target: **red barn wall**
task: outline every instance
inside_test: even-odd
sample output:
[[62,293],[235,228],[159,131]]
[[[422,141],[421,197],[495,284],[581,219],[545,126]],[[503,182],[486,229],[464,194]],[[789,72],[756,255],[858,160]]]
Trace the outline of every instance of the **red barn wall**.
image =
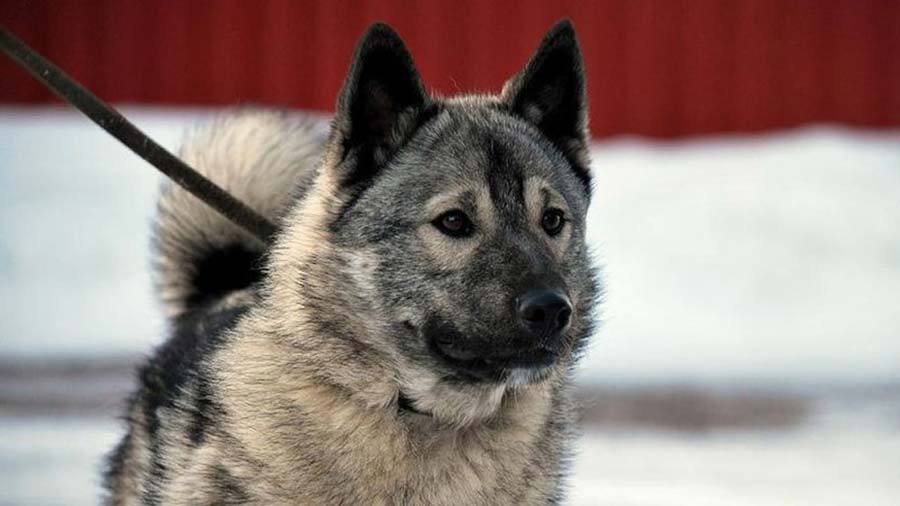
[[[464,90],[495,90],[523,64],[551,22],[565,15],[573,20],[583,46],[588,71],[593,135],[638,134],[664,138],[707,133],[764,130],[821,121],[871,127],[900,126],[900,1],[892,0],[504,0],[484,1],[464,0],[418,2],[398,0],[347,1],[251,0],[0,0],[0,22],[104,98],[114,102],[217,105],[257,102],[331,111],[356,38],[372,20],[384,20],[397,28],[409,44],[427,84],[441,94]],[[0,103],[43,103],[54,98],[8,59],[0,58]]]

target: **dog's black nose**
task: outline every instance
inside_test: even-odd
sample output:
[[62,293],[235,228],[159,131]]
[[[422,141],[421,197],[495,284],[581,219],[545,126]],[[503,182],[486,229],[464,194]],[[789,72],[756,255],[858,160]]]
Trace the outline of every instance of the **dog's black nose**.
[[573,309],[569,300],[565,295],[558,291],[542,289],[529,291],[519,298],[517,302],[517,312],[520,323],[535,338],[556,336],[562,332],[569,324]]

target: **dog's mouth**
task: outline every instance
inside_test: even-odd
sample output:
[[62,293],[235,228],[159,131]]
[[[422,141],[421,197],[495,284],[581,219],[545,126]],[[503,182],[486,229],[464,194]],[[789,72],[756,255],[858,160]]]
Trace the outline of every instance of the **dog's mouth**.
[[511,370],[522,369],[537,370],[547,368],[555,364],[560,355],[558,351],[544,345],[538,345],[530,348],[514,349],[486,349],[486,347],[465,343],[456,340],[437,337],[429,339],[429,347],[433,354],[449,366],[456,372],[459,379],[480,381],[499,381],[505,379]]
[[459,332],[452,326],[442,323],[438,320],[430,320],[420,327],[404,321],[404,326],[425,343],[428,352],[440,362],[446,365],[452,372],[447,379],[471,382],[480,382],[487,381],[498,382],[506,380],[516,371],[530,372],[529,377],[542,377],[541,372],[556,364],[562,355],[563,338],[549,339],[534,341],[515,336],[505,337],[469,337]]

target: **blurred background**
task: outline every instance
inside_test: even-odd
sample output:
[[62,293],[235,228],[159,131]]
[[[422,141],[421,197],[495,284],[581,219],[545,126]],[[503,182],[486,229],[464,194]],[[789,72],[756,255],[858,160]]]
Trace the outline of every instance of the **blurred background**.
[[[583,432],[570,481],[570,503],[580,505],[894,505],[900,495],[900,59],[900,2],[889,0],[695,0],[349,2],[271,1],[0,0],[0,23],[69,72],[165,146],[175,150],[184,131],[232,105],[263,104],[328,115],[358,36],[375,19],[393,24],[407,41],[427,85],[436,92],[494,91],[524,63],[546,29],[558,18],[570,17],[576,25],[588,71],[596,189],[588,232],[607,286],[600,327],[578,373]],[[149,273],[149,231],[159,178],[153,169],[47,91],[5,57],[0,59],[0,505],[97,504],[100,458],[123,432],[118,417],[135,366],[167,333]]]

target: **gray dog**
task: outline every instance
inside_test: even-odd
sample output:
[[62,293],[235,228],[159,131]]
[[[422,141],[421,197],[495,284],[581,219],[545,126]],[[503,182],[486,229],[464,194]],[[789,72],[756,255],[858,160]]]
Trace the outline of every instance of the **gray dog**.
[[525,68],[506,83],[500,95],[433,96],[426,92],[402,39],[386,25],[373,25],[359,41],[327,135],[310,120],[271,111],[238,111],[195,132],[182,149],[182,158],[280,226],[272,244],[267,247],[176,187],[165,187],[159,206],[155,246],[160,291],[169,311],[173,335],[140,371],[140,385],[128,408],[129,431],[110,457],[106,479],[112,505],[543,505],[560,503],[574,423],[569,388],[574,364],[591,329],[597,285],[585,242],[585,220],[591,185],[587,147],[585,76],[572,24],[564,20],[549,31]]

